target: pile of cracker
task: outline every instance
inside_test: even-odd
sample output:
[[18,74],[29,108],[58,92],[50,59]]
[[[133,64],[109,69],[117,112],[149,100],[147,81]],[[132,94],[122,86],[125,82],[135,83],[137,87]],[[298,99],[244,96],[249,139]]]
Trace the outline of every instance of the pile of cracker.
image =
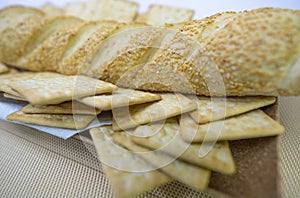
[[112,125],[92,128],[90,132],[106,175],[109,179],[116,197],[130,197],[175,180],[179,181],[192,188],[201,191],[207,189],[211,171],[227,174],[234,174],[236,170],[234,160],[232,156],[228,141],[278,135],[284,131],[283,127],[265,113],[260,108],[274,103],[277,99],[273,97],[230,97],[224,98],[218,97],[214,98],[191,95],[185,95],[178,93],[152,93],[135,90],[119,88],[115,85],[85,76],[69,76],[48,72],[20,72],[14,71],[0,75],[0,91],[4,92],[3,96],[11,99],[24,101],[28,103],[24,108],[7,116],[7,120],[47,126],[74,129],[83,129],[93,120],[103,112],[110,111],[112,115]]

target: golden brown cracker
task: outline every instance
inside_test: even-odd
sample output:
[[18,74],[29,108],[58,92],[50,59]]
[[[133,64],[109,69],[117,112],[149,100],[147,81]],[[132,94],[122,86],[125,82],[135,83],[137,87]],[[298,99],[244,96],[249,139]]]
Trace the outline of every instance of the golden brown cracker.
[[[170,118],[164,123],[159,123],[148,125],[141,126],[136,128],[133,134],[132,140],[136,143],[153,149],[158,149],[173,156],[177,157],[182,160],[211,170],[225,174],[233,174],[235,171],[235,166],[234,162],[229,146],[228,142],[224,141],[222,142],[218,142],[213,145],[207,144],[191,144],[184,141],[181,136],[180,131],[180,127],[178,122],[176,118]],[[203,158],[202,154],[205,154]],[[202,157],[198,156],[201,154]]]
[[8,93],[4,93],[3,95],[4,97],[16,100],[24,101],[28,101],[26,99],[21,96],[13,95]]
[[171,177],[195,189],[202,190],[206,189],[209,182],[210,175],[210,171],[176,159],[162,152],[151,151],[151,149],[137,145],[130,140],[130,136],[127,136],[126,133],[114,133],[113,138],[114,141],[130,150],[151,164],[152,164],[160,170]]
[[285,130],[281,125],[271,118],[261,110],[254,110],[246,113],[223,120],[209,123],[205,124],[198,124],[191,118],[187,114],[182,116],[180,124],[182,138],[188,142],[193,142],[212,141],[219,140],[217,141],[228,140],[236,140],[254,138],[270,136],[281,134]]
[[113,110],[113,130],[122,130],[135,127],[141,125],[148,124],[148,123],[166,119],[175,116],[179,115],[183,113],[191,111],[196,109],[196,103],[190,100],[181,94],[165,93],[167,94],[161,94],[162,99],[160,101],[131,106],[130,107],[120,108]]
[[23,112],[25,113],[32,114],[78,114],[93,115],[97,115],[101,113],[101,110],[97,109],[91,107],[86,105],[79,102],[74,101],[72,102],[65,102],[60,104],[54,105],[35,105],[29,104],[23,108]]
[[0,74],[5,73],[9,71],[9,68],[7,66],[0,62]]
[[88,124],[97,116],[89,115],[77,115],[49,114],[26,114],[21,110],[10,114],[5,118],[8,120],[26,123],[31,124],[54,127],[72,129],[83,129],[88,126]]
[[90,106],[95,107],[104,111],[105,111],[121,107],[139,104],[156,101],[161,99],[161,97],[159,94],[155,94],[153,93],[140,91],[136,90],[126,89],[119,88],[118,90],[109,95],[104,94],[102,95],[98,95],[84,98],[79,101],[83,103]]
[[32,104],[38,105],[51,104],[57,104],[74,99],[104,93],[111,92],[118,88],[114,85],[106,82],[83,76],[67,76],[62,75],[58,76],[44,76],[43,78],[33,79],[28,79],[20,81],[15,81],[9,84],[10,86],[21,94]]
[[189,9],[179,8],[169,6],[161,5],[151,5],[148,11],[147,10],[147,15],[142,17],[138,19],[151,25],[162,25],[168,23],[178,23],[182,22],[189,21],[191,20],[194,14],[194,11]]
[[[173,180],[172,179],[159,171],[155,170],[147,163],[142,159],[125,149],[115,144],[110,137],[107,132],[111,131],[111,128],[104,127],[100,127],[89,130],[91,135],[97,151],[105,173],[109,180],[114,193],[118,197],[124,197],[124,198],[136,196],[137,195],[153,188],[167,183]],[[150,170],[152,171],[142,172],[138,170]]]
[[198,109],[189,113],[196,122],[201,124],[218,120],[239,114],[272,104],[276,101],[276,97],[225,97],[227,98],[217,97],[213,98],[207,97],[199,97],[197,98],[193,97],[193,99],[198,105]]

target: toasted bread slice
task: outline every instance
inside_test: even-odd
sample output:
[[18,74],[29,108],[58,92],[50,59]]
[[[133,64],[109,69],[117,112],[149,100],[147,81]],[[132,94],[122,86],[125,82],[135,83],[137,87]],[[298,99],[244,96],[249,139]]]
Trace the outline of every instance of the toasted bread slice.
[[102,41],[110,35],[114,31],[118,28],[118,24],[114,22],[104,21],[100,21],[96,22],[88,22],[81,26],[79,30],[74,37],[71,38],[63,56],[58,68],[57,71],[64,74],[69,74],[74,75],[83,72],[79,72],[84,68],[84,65],[87,61],[88,54],[93,54]]
[[13,6],[5,8],[0,11],[0,48],[2,49],[0,55],[0,60],[5,63],[12,65],[16,65],[16,61],[22,56],[26,49],[25,47],[28,41],[32,36],[32,32],[38,31],[42,26],[45,16],[43,12],[37,9],[27,7],[17,6]]
[[41,30],[34,33],[27,47],[25,56],[21,58],[18,62],[18,66],[21,66],[23,68],[34,71],[55,71],[55,69],[64,52],[69,40],[76,32],[78,28],[82,22],[79,18],[71,17],[56,17],[56,18],[48,20]]
[[143,28],[147,26],[145,24],[133,22],[133,23],[124,24],[120,24],[120,28],[116,31],[115,31],[113,35],[109,37],[103,42],[101,44],[97,50],[97,52],[93,54],[91,54],[90,60],[92,60],[90,67],[86,69],[88,75],[91,76],[99,78],[103,80],[107,80],[107,69],[108,65],[112,62],[120,55],[120,51],[125,49],[128,45],[129,42],[133,36],[138,34],[143,31]]

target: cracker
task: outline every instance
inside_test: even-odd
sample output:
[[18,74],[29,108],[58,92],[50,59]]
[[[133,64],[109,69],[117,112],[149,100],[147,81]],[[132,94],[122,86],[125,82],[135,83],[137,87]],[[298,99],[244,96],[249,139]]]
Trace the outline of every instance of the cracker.
[[16,100],[24,101],[28,101],[26,99],[21,96],[9,94],[10,93],[4,93],[3,95],[4,97]]
[[135,21],[139,22],[143,22],[146,23],[147,21],[148,16],[148,12],[144,12],[146,13],[140,13],[136,16]]
[[0,74],[5,73],[9,71],[9,68],[7,66],[0,62]]
[[150,163],[154,166],[158,168],[166,174],[175,179],[195,189],[199,190],[203,190],[207,188],[209,181],[210,175],[210,171],[179,160],[176,160],[172,157],[162,152],[151,151],[150,149],[143,147],[133,143],[126,134],[127,133],[115,133],[113,136],[113,140],[123,146],[132,151],[136,154]]
[[218,121],[210,123],[199,125],[191,118],[187,115],[183,115],[180,123],[181,133],[183,139],[189,142],[215,141],[216,140],[220,141],[225,140],[236,140],[254,138],[262,137],[271,136],[277,135],[283,133],[284,129],[281,125],[271,118],[261,110],[255,110],[240,115],[229,118],[223,121]]
[[92,107],[95,107],[104,111],[110,110],[114,108],[117,108],[126,106],[139,104],[156,101],[161,99],[161,96],[158,94],[154,94],[152,93],[135,90],[127,89],[122,89],[120,88],[111,95],[100,95],[88,97],[81,99],[80,102],[81,102]]
[[192,111],[197,107],[195,103],[187,98],[181,94],[175,94],[167,93],[165,94],[161,94],[162,100],[155,102],[137,105],[132,106],[123,108],[120,108],[113,110],[113,130],[122,130],[136,127],[137,126],[142,125],[176,116],[186,112]]
[[143,160],[137,156],[125,149],[113,143],[110,136],[104,132],[111,131],[111,128],[107,127],[101,127],[89,130],[91,135],[97,151],[105,173],[109,179],[112,188],[114,193],[118,198],[123,197],[132,197],[158,186],[165,184],[171,181],[171,178],[156,170],[145,172],[138,171],[142,169],[147,170],[148,168],[150,171],[154,167],[149,167],[149,163],[147,163]]
[[81,12],[79,16],[83,19],[87,21],[89,21],[93,20],[94,16],[95,16],[97,11],[100,11],[101,8],[99,4],[100,2],[100,0],[91,0],[83,2],[85,3],[84,8]]
[[24,72],[20,73],[9,73],[1,75],[0,76],[0,91],[16,96],[21,97],[23,96],[21,95],[10,87],[9,85],[14,81],[19,80],[23,80],[33,78],[35,75],[35,73],[29,72]]
[[20,72],[20,71],[14,68],[12,68],[10,67],[8,72],[6,73],[9,74],[15,74]]
[[26,114],[21,110],[10,114],[5,118],[8,120],[26,123],[31,124],[54,127],[72,129],[83,129],[88,126],[88,124],[97,116],[89,115],[76,115],[48,114]]
[[62,16],[64,15],[64,11],[63,9],[56,6],[50,3],[46,3],[44,4],[39,8],[46,13],[47,17],[51,17]]
[[206,123],[218,120],[239,114],[272,104],[276,101],[276,97],[237,97],[217,98],[203,97],[199,97],[196,99],[194,98],[198,105],[198,109],[189,113],[192,118],[199,124]]
[[91,1],[83,2],[74,2],[70,3],[64,8],[67,15],[70,15],[79,17],[87,21],[104,20],[111,20],[121,22],[128,22],[133,21],[137,13],[137,9],[138,7],[136,3],[130,1],[122,0],[89,0]]
[[60,104],[54,105],[35,105],[29,104],[23,108],[23,112],[25,113],[32,114],[78,114],[93,115],[97,115],[101,113],[101,110],[93,108],[84,104],[74,101],[72,102],[65,102]]
[[91,78],[83,76],[67,76],[62,75],[58,76],[44,76],[43,78],[33,79],[29,79],[18,81],[13,81],[10,85],[11,87],[22,95],[32,104],[38,105],[51,104],[57,104],[74,99],[103,93],[111,92],[117,88],[115,85]]
[[73,2],[69,3],[63,8],[66,15],[75,16],[81,17],[81,13],[85,10],[86,4],[86,2]]
[[97,7],[94,7],[95,10],[94,15],[91,19],[92,20],[111,20],[121,22],[128,22],[133,21],[137,13],[138,6],[137,3],[131,1],[123,0],[113,0],[115,1],[107,0],[103,0],[99,1],[99,0],[98,1]]
[[151,25],[162,25],[166,23],[177,23],[191,20],[194,14],[194,11],[189,9],[179,8],[162,5],[151,5],[148,11],[147,12],[147,16],[144,18],[147,20],[143,21]]
[[[164,152],[170,155],[177,157],[182,160],[204,168],[225,174],[233,174],[235,171],[235,166],[231,152],[227,141],[218,142],[213,145],[205,143],[206,144],[190,144],[186,142],[181,138],[180,131],[180,127],[176,118],[169,118],[164,124],[158,123],[147,125],[141,126],[136,128],[131,139],[136,143],[152,149],[159,149]],[[201,155],[205,154],[204,157]]]

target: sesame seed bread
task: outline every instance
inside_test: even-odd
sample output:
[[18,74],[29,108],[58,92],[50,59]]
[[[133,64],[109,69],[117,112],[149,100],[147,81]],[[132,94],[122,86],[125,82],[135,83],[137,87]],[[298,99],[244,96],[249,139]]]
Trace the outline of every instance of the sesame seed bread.
[[[195,93],[199,95],[226,95],[230,96],[253,95],[300,95],[300,89],[298,85],[300,81],[300,10],[295,10],[272,8],[261,8],[249,11],[220,13],[204,19],[186,22],[179,28],[174,28],[175,36],[168,39],[168,43],[161,45],[157,44],[164,41],[164,36],[170,35],[152,27],[137,22],[122,23],[117,31],[109,31],[107,39],[102,42],[95,43],[97,51],[92,53],[89,49],[79,56],[84,56],[85,62],[76,63],[84,69],[79,72],[85,75],[116,83],[120,86],[153,91],[173,91],[185,93]],[[80,19],[55,18],[58,27],[54,26],[55,31],[48,32],[49,22],[44,23],[45,18],[42,12],[31,8],[23,7],[11,7],[0,10],[0,22],[4,21],[0,29],[0,61],[22,68],[34,71],[55,71],[66,74],[72,74],[78,70],[74,69],[72,63],[62,67],[54,64],[61,62],[63,51],[68,50],[66,46],[78,32],[72,29],[76,29],[81,23]],[[82,33],[81,43],[87,42],[95,35]],[[36,25],[30,25],[26,23],[27,15],[33,17]],[[8,38],[18,44],[10,44],[1,38]],[[25,23],[28,27],[25,34],[23,27],[16,25]],[[5,22],[9,17],[17,20],[17,22]],[[16,33],[6,33],[13,26]],[[153,50],[154,45],[164,49]],[[8,58],[8,51],[14,58]],[[169,24],[160,28],[170,28]],[[20,35],[28,35],[20,38]],[[53,56],[53,60],[48,59]]]

